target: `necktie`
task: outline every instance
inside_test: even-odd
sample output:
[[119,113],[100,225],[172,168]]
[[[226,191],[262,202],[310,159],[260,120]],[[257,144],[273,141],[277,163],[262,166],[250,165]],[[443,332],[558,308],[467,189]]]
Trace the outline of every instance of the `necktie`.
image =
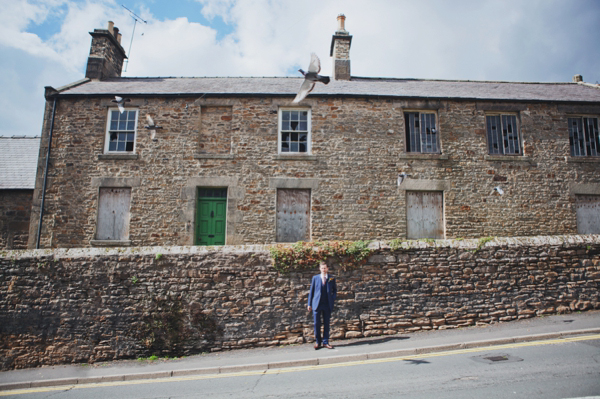
[[322,280],[323,286],[326,282],[326,278],[323,274],[322,276]]

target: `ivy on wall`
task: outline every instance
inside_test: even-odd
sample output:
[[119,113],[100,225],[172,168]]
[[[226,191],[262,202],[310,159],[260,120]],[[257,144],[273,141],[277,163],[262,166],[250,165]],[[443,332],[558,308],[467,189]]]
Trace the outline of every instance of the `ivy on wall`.
[[292,245],[278,244],[270,247],[270,253],[275,269],[284,274],[294,271],[313,269],[317,268],[320,262],[324,261],[328,262],[333,261],[338,264],[341,270],[345,271],[353,269],[365,263],[368,257],[372,254],[373,250],[368,247],[369,241],[336,241],[320,242],[298,242]]

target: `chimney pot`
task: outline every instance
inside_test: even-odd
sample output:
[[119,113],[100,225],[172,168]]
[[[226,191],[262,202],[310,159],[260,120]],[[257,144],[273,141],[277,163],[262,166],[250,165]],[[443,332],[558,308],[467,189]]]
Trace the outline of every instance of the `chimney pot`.
[[116,38],[119,44],[121,44],[121,42],[122,34],[120,33],[118,33]]
[[115,34],[113,32],[114,26],[114,22],[112,21],[108,21],[108,30],[111,34]]
[[346,18],[344,14],[339,14],[337,18],[338,24],[338,31],[343,32],[345,32],[345,20]]
[[578,74],[576,75],[574,75],[572,81],[577,83],[578,82],[583,82],[583,78],[582,75]]
[[119,34],[119,28],[115,27],[113,28],[113,32],[112,32],[114,37],[115,37],[116,39]]

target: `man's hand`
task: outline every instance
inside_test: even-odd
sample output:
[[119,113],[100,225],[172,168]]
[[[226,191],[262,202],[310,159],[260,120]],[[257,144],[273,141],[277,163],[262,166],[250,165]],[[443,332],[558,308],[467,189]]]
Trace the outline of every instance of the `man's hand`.
[[313,309],[311,308],[313,307],[309,306],[307,307],[308,311],[311,311]]

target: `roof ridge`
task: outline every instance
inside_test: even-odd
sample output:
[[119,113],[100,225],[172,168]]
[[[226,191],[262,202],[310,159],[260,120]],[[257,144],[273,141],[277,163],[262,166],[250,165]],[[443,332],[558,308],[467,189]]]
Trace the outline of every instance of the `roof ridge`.
[[366,77],[352,76],[351,81],[355,79],[368,80],[375,80],[398,81],[416,81],[439,82],[446,82],[469,83],[491,83],[514,84],[541,84],[546,85],[550,84],[561,85],[573,85],[578,83],[570,82],[536,82],[514,81],[488,80],[474,80],[452,79],[445,79],[411,78],[405,78],[383,77]]
[[140,76],[133,77],[117,77],[104,79],[101,81],[119,80],[128,79],[132,80],[145,79],[207,79],[205,78],[214,79],[302,79],[302,76],[148,76],[144,77]]
[[13,139],[35,139],[35,138],[39,139],[40,137],[39,135],[33,136],[25,136],[27,135],[19,136],[14,135],[12,136],[6,136],[0,135],[0,138]]

